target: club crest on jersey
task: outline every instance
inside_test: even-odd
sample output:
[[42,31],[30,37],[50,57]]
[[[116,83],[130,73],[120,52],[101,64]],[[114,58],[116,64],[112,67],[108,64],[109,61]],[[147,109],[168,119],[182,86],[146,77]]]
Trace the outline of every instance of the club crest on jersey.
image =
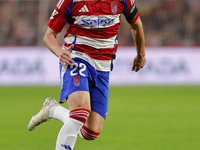
[[118,9],[118,3],[116,1],[112,1],[114,2],[111,2],[111,12],[114,14],[116,14]]

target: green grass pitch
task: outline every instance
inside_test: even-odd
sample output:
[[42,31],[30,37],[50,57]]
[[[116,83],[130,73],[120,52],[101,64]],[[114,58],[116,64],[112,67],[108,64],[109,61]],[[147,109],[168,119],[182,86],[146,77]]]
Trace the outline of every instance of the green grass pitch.
[[[110,87],[109,109],[107,118],[102,132],[97,140],[93,141],[88,141],[78,138],[75,148],[75,150],[157,150],[200,150],[200,86],[124,86],[122,87]],[[27,130],[27,124],[31,117],[33,115],[39,111],[42,105],[42,102],[46,96],[56,97],[57,101],[59,97],[60,87],[0,87],[0,150],[54,150],[57,135],[62,125],[62,123],[56,120],[51,120],[48,122],[43,124],[34,131],[31,132]],[[67,107],[67,104],[62,105]]]

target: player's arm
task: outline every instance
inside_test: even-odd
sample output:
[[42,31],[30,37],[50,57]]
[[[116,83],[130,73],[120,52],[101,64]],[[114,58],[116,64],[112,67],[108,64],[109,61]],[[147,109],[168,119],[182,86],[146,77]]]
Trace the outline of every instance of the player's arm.
[[135,0],[125,0],[126,4],[127,4],[125,8],[124,14],[131,27],[131,32],[135,42],[137,53],[137,55],[134,60],[132,68],[132,71],[138,71],[142,68],[143,68],[146,62],[145,53],[145,43],[143,27],[142,22],[140,18],[140,13],[135,3],[137,1]]
[[142,22],[140,18],[140,16],[136,21],[136,22],[130,24],[131,28],[132,35],[134,39],[136,47],[137,53],[137,55],[134,60],[132,68],[132,71],[136,71],[136,72],[140,70],[142,68],[143,68],[146,62],[145,51],[145,41],[143,27]]
[[59,45],[56,39],[56,35],[57,37],[58,33],[60,33],[67,22],[66,15],[66,10],[67,10],[69,5],[71,1],[72,0],[69,0],[65,1],[59,1],[56,6],[47,24],[48,26],[48,28],[45,34],[43,39],[44,43],[50,51],[56,55],[58,58],[59,56],[59,60],[63,67],[66,68],[66,66],[65,64],[71,65],[75,62],[68,56],[70,56],[70,52],[73,47],[73,45],[70,46],[67,50],[63,50]]
[[73,45],[70,46],[67,50],[63,50],[59,45],[56,39],[56,37],[59,32],[57,32],[53,30],[50,28],[48,28],[44,36],[43,41],[45,45],[46,45],[48,49],[58,57],[59,57],[59,60],[63,67],[66,68],[66,65],[64,64],[72,65],[74,62],[75,61],[68,56],[70,56],[70,52],[73,47]]

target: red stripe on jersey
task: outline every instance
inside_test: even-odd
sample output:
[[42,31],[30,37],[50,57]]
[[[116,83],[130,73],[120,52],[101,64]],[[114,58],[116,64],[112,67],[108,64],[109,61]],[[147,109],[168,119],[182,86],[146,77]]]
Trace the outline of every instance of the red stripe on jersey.
[[[117,50],[118,45],[116,44],[114,48],[102,49],[96,49],[92,47],[85,45],[75,44],[75,50],[80,52],[84,52],[85,53],[92,58],[98,60],[111,60],[113,56],[114,56]],[[66,44],[65,42],[65,46],[68,47],[72,44]],[[114,58],[115,60],[115,57]]]
[[119,24],[115,24],[114,26],[105,28],[101,28],[95,29],[97,28],[86,29],[78,25],[75,25],[73,24],[69,26],[66,32],[65,37],[69,34],[77,35],[80,36],[84,36],[92,38],[96,38],[96,39],[100,38],[101,39],[105,39],[110,38],[117,35],[118,33]]
[[61,32],[61,30],[62,30],[64,26],[67,22],[66,18],[64,18],[61,16],[59,15],[61,14],[58,14],[54,16],[54,18],[49,20],[47,24],[51,29],[57,32]]

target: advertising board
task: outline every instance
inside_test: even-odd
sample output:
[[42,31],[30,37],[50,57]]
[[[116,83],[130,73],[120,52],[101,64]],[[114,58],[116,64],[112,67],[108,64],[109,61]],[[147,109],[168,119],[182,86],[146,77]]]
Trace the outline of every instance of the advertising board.
[[[196,85],[200,84],[200,48],[196,47],[190,48],[192,47],[146,47],[146,54],[147,62],[144,68],[137,72],[131,71],[133,60],[136,55],[135,47],[119,47],[118,51],[116,56],[117,58],[115,62],[114,69],[110,74],[110,85],[187,85]],[[43,47],[0,47],[0,86],[5,85],[11,85],[9,86],[18,85],[60,85],[59,67],[59,63],[58,58],[53,55],[47,48]]]

